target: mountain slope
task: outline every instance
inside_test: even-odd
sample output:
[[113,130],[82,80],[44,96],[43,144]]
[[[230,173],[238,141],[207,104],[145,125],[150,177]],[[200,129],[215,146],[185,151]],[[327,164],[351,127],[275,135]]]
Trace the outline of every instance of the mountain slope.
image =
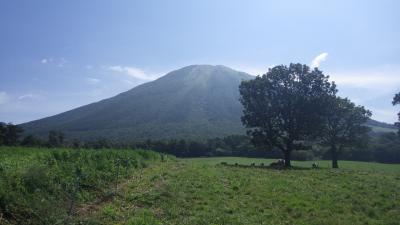
[[[107,99],[71,110],[54,116],[22,124],[27,133],[31,133],[45,138],[50,130],[58,130],[63,132],[71,139],[76,138],[84,140],[94,139],[103,137],[108,139],[123,140],[185,138],[190,139],[202,139],[225,136],[235,134],[246,134],[239,118],[242,114],[242,107],[239,101],[239,93],[238,86],[242,80],[253,78],[245,73],[236,71],[224,66],[192,65],[171,72],[157,80],[140,85],[128,91]],[[372,129],[371,134],[375,135],[384,132],[395,132],[394,126],[369,119],[367,123]]]
[[238,86],[242,80],[251,79],[251,76],[245,73],[236,71],[224,66],[193,65],[172,72],[154,81],[136,87],[128,91],[111,98],[84,106],[50,117],[22,124],[27,133],[32,133],[43,137],[51,130],[59,130],[65,132],[68,138],[90,139],[105,137],[118,140],[140,139],[187,138],[208,138],[233,134],[244,134],[244,129],[240,122],[240,116],[243,108],[240,104]]
[[381,122],[371,119],[367,121],[366,125],[370,127],[371,129],[371,134],[374,135],[378,135],[382,133],[395,132],[397,132],[397,128],[393,124],[389,124],[387,123]]

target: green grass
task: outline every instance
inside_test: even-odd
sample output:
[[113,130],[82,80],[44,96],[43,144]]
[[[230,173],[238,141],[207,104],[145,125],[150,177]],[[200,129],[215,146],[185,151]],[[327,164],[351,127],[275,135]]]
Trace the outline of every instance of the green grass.
[[[389,165],[373,163],[349,162],[340,162],[343,169],[329,170],[329,161],[319,161],[321,169],[276,170],[259,168],[248,168],[219,165],[220,162],[247,164],[264,162],[268,164],[272,160],[227,157],[219,158],[186,159],[175,162],[156,164],[142,171],[140,175],[128,181],[117,198],[113,201],[105,202],[92,212],[81,214],[75,223],[88,224],[212,224],[218,225],[269,224],[378,224],[386,225],[399,224],[400,218],[400,165]],[[293,162],[297,166],[310,167],[312,162]]]
[[71,205],[75,207],[97,199],[113,195],[118,189],[118,184],[131,177],[133,173],[141,170],[149,164],[161,161],[161,155],[152,151],[136,150],[84,150],[4,147],[0,147],[0,224],[67,224],[71,217],[68,212]]
[[[367,162],[345,161],[339,161],[339,165],[342,170],[364,171],[366,172],[391,173],[400,174],[400,164],[391,164],[375,163]],[[267,165],[278,160],[274,159],[252,158],[238,157],[207,157],[203,158],[191,158],[187,159],[188,162],[193,163],[197,163],[211,165],[217,165],[223,162],[233,165],[237,163],[241,165],[251,165],[251,163],[255,163],[257,166],[264,162],[264,165]],[[318,163],[319,168],[331,168],[331,160],[316,160],[314,161],[292,161],[292,166],[297,167],[307,168],[311,168],[313,163]]]
[[[236,162],[241,165],[262,164],[267,165],[276,160],[232,157],[200,158],[169,160],[171,157],[149,151],[135,150],[85,150],[22,148],[7,148],[1,147],[0,155],[0,224],[12,225],[19,224],[118,224],[122,225],[187,224],[243,225],[264,224],[299,224],[310,225],[325,224],[329,225],[344,224],[376,224],[389,225],[400,224],[400,165],[344,161],[339,161],[340,169],[330,169],[330,161],[317,161],[320,169],[311,169],[312,161],[292,161],[296,169],[282,170],[233,166]],[[68,217],[67,212],[71,193],[75,193],[75,214]],[[128,166],[117,163],[127,159],[131,160]],[[75,191],[74,185],[79,177],[79,189]],[[225,161],[229,166],[221,165]]]

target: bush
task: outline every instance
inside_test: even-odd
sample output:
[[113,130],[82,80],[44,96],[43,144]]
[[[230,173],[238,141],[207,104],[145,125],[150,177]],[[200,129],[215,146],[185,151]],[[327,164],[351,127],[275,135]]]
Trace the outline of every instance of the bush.
[[27,191],[32,192],[36,191],[38,189],[47,190],[48,182],[49,182],[49,178],[44,167],[42,166],[38,166],[34,165],[34,166],[29,167],[22,176],[22,179]]

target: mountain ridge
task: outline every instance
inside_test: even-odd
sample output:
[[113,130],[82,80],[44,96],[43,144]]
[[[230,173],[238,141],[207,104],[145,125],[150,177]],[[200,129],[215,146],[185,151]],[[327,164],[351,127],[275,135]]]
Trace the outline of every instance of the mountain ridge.
[[[187,139],[204,139],[239,134],[245,134],[245,130],[240,121],[242,113],[242,106],[239,101],[239,92],[238,88],[241,81],[251,79],[255,77],[246,73],[237,71],[222,65],[191,65],[170,72],[156,80],[139,85],[115,96],[92,103],[52,116],[22,124],[21,125],[28,133],[37,135],[45,138],[50,130],[56,130],[64,132],[68,138],[87,140],[102,138],[125,141],[130,140],[182,138]],[[394,131],[394,126],[373,120],[369,120],[367,125],[373,128],[373,133]]]
[[150,82],[142,84],[115,96],[49,117],[29,122],[21,125],[29,132],[43,137],[51,130],[59,130],[65,132],[67,136],[72,138],[89,139],[104,137],[120,140],[134,139],[195,138],[203,138],[220,137],[232,134],[244,134],[244,129],[240,123],[241,106],[239,100],[238,86],[242,80],[251,79],[252,76],[243,72],[239,72],[224,66],[198,65],[191,65],[172,71],[164,76]]

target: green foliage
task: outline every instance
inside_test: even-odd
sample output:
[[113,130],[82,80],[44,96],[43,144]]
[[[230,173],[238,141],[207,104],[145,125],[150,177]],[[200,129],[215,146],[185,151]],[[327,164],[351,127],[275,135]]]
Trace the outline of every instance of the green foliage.
[[28,192],[32,193],[39,190],[40,192],[40,189],[45,191],[48,187],[49,183],[49,178],[45,167],[43,166],[34,165],[29,167],[28,167],[26,171],[22,174],[22,183]]
[[139,212],[134,216],[135,217],[129,219],[127,223],[127,225],[157,225],[161,224],[154,216],[152,212],[149,210],[143,210]]
[[242,82],[239,88],[241,96],[240,100],[244,107],[244,114],[242,117],[242,123],[249,129],[247,133],[251,135],[253,142],[257,145],[263,145],[272,148],[277,148],[281,150],[284,156],[286,166],[290,166],[290,155],[293,150],[305,149],[305,143],[318,136],[324,124],[327,105],[325,101],[329,96],[335,96],[337,91],[335,84],[328,81],[328,77],[316,68],[312,71],[307,65],[295,64],[291,64],[288,66],[277,66],[271,69],[263,76],[259,76],[252,80]]
[[[395,105],[400,104],[400,92],[396,94],[393,99],[392,104]],[[398,133],[400,136],[400,111],[398,114],[399,122],[395,123],[395,124],[398,128],[399,129]]]
[[19,139],[21,135],[24,130],[20,126],[11,124],[11,123],[5,124],[7,123],[0,122],[0,145],[13,146],[17,145],[19,143]]
[[[314,225],[325,224],[329,225],[344,224],[397,224],[400,218],[400,203],[397,198],[400,188],[398,177],[400,170],[400,165],[389,165],[374,163],[365,163],[344,161],[340,170],[330,170],[330,161],[317,161],[321,169],[311,169],[312,161],[293,162],[295,168],[288,170],[278,170],[244,167],[219,166],[220,162],[227,162],[231,165],[237,163],[241,164],[262,163],[269,164],[271,160],[248,158],[222,157],[224,158],[202,158],[188,159],[178,162],[159,164],[143,171],[141,179],[133,180],[127,185],[123,195],[115,199],[112,203],[104,205],[101,209],[91,214],[86,214],[76,221],[76,225],[89,219],[101,221],[101,224],[125,224],[128,219],[127,224],[228,224],[233,225],[274,224],[301,224]],[[116,218],[104,218],[104,209],[113,208]]]
[[113,184],[120,182],[124,179],[129,178],[134,171],[148,166],[152,162],[161,160],[160,155],[154,152],[141,150],[81,150],[59,149],[42,149],[7,147],[1,147],[0,152],[0,171],[0,217],[14,224],[55,224],[66,220],[74,214],[74,208],[78,205],[106,195],[115,191]]
[[28,147],[31,147],[44,146],[44,144],[42,140],[37,138],[33,135],[27,135],[27,136],[23,138],[20,144],[20,145]]
[[400,138],[397,137],[395,133],[385,133],[387,134],[382,134],[381,136],[374,138],[374,141],[370,143],[369,149],[370,155],[371,153],[370,158],[375,160],[376,161],[380,162],[395,163],[400,163]]
[[104,216],[109,217],[111,219],[115,219],[117,217],[117,213],[115,207],[112,206],[114,205],[108,205],[104,207],[103,207],[102,211],[103,211]]
[[339,97],[331,97],[326,99],[327,109],[325,116],[325,127],[321,131],[322,144],[328,146],[332,159],[332,168],[338,168],[338,156],[342,153],[343,149],[357,146],[360,147],[365,147],[369,137],[368,132],[371,130],[365,124],[372,115],[370,111],[363,108],[363,106],[357,106],[348,99],[344,99]]
[[48,146],[51,147],[61,147],[63,145],[64,139],[65,137],[63,133],[59,131],[49,131],[48,138]]

